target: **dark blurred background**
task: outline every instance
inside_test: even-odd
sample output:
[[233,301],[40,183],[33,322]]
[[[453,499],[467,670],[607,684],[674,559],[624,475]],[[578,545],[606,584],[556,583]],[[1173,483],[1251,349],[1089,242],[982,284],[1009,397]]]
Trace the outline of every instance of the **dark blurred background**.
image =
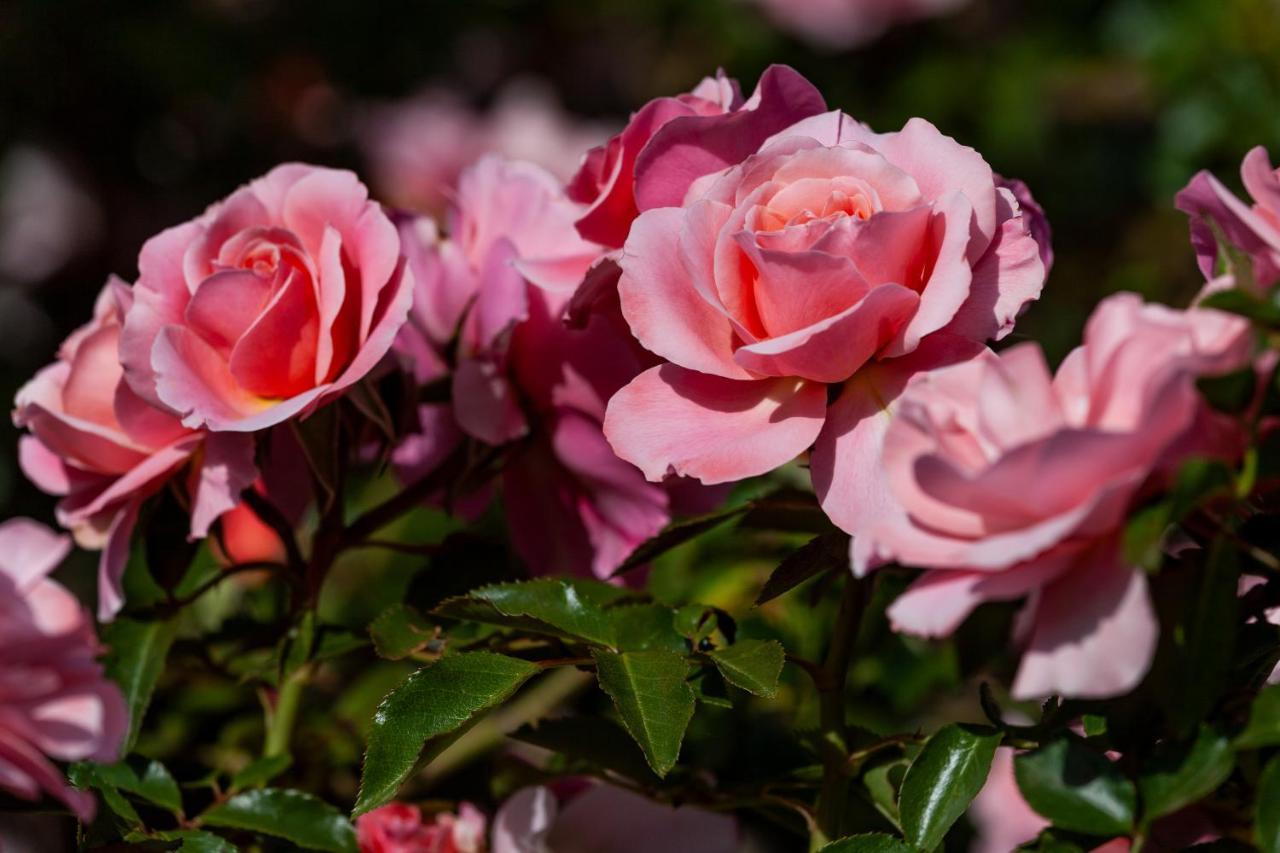
[[[1026,180],[1052,220],[1058,261],[1044,295],[1016,332],[1041,339],[1055,360],[1075,342],[1086,314],[1102,293],[1125,288],[1177,304],[1194,293],[1198,278],[1172,196],[1198,168],[1211,168],[1235,187],[1239,160],[1251,146],[1280,144],[1280,3],[1275,0],[951,0],[948,10],[835,44],[811,42],[785,20],[804,0],[737,0],[471,0],[345,3],[272,0],[168,0],[151,3],[90,0],[0,0],[0,392],[7,398],[51,356],[63,336],[86,318],[108,272],[133,280],[139,244],[284,159],[356,167],[385,201],[433,207],[448,193],[431,193],[480,147],[537,159],[564,177],[582,151],[650,97],[686,90],[719,65],[749,88],[771,61],[795,65],[837,105],[883,131],[919,114],[983,153],[998,172]],[[52,501],[25,483],[14,465],[16,432],[7,423],[0,432],[0,506],[9,514],[51,515]]]

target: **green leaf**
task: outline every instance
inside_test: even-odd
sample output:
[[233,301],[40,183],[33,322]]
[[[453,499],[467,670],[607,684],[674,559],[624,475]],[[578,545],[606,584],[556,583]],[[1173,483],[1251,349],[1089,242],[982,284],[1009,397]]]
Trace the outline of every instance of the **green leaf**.
[[1241,414],[1249,407],[1255,398],[1258,384],[1258,376],[1253,367],[1249,366],[1240,370],[1217,376],[1208,376],[1200,378],[1197,382],[1198,389],[1213,409],[1229,414]]
[[790,488],[781,488],[751,502],[739,525],[749,529],[819,534],[831,532],[834,528],[813,492]]
[[303,848],[341,853],[354,853],[357,848],[355,834],[350,822],[332,806],[309,794],[294,790],[267,788],[238,794],[204,812],[201,818],[205,825],[250,831],[278,837]]
[[774,640],[745,639],[725,648],[710,652],[709,656],[726,681],[753,694],[769,698],[776,696],[779,679],[785,658],[783,645]]
[[660,648],[683,654],[689,649],[686,640],[676,629],[674,620],[675,612],[672,608],[657,603],[643,603],[631,604],[625,603],[608,609],[606,613],[613,626],[616,646],[621,651],[639,651]]
[[743,504],[699,517],[673,522],[653,537],[639,545],[613,573],[611,577],[618,577],[646,565],[669,551],[694,539],[727,522],[744,514],[751,508],[752,504]]
[[909,763],[903,759],[894,759],[869,768],[862,773],[862,781],[876,810],[896,827],[901,828],[900,816],[898,806],[899,790]]
[[964,813],[985,782],[996,750],[1002,739],[1001,732],[984,727],[950,724],[937,731],[925,744],[908,769],[903,781],[899,801],[899,813],[905,836],[911,844],[924,850],[931,850],[939,844],[955,821]]
[[1268,301],[1252,295],[1240,289],[1220,290],[1210,294],[1200,301],[1199,307],[1215,309],[1244,316],[1264,326],[1273,327],[1280,327],[1280,307]]
[[171,834],[171,840],[182,840],[181,846],[177,849],[177,853],[237,853],[237,848],[226,840],[212,833],[193,830],[186,830]]
[[659,777],[664,777],[676,763],[685,731],[694,712],[695,700],[693,691],[686,681],[688,665],[684,656],[665,650],[614,653],[599,649],[593,649],[600,686],[612,699],[627,730],[641,747],[649,764]]
[[657,780],[636,743],[623,728],[605,718],[596,716],[573,716],[542,720],[533,727],[527,726],[513,733],[511,737],[619,774],[646,785],[656,784]]
[[1256,830],[1259,849],[1263,853],[1280,853],[1280,755],[1272,758],[1265,767],[1260,777],[1257,788],[1256,821]]
[[1138,787],[1143,802],[1143,823],[1148,825],[1157,818],[1170,814],[1199,800],[1219,787],[1231,774],[1235,761],[1233,749],[1228,739],[1210,727],[1202,725],[1193,742],[1160,747],[1145,766],[1139,778]]
[[290,767],[292,763],[292,757],[286,753],[272,756],[265,756],[254,761],[233,775],[230,784],[230,791],[236,792],[249,788],[261,787],[278,776]]
[[439,629],[423,617],[415,608],[402,604],[397,604],[389,608],[377,617],[369,626],[369,633],[377,653],[381,657],[392,660],[400,660],[424,649],[438,637]]
[[1014,762],[1017,784],[1025,800],[1034,810],[1060,828],[1097,835],[1114,835],[1127,833],[1132,828],[1136,806],[1136,789],[1111,761],[1076,738],[1068,735],[1030,752],[1017,755]]
[[758,606],[782,595],[809,579],[825,572],[848,568],[850,537],[846,534],[837,532],[819,535],[787,556],[773,571],[754,602]]
[[899,839],[885,833],[869,833],[851,836],[834,841],[819,848],[819,853],[914,853],[913,848]]
[[632,595],[624,589],[594,581],[544,578],[530,581],[492,585],[480,588],[463,597],[446,600],[434,612],[443,616],[545,633],[612,647],[616,641],[614,629],[604,607]]
[[417,671],[383,700],[373,718],[368,737],[360,790],[354,812],[356,816],[383,804],[394,797],[400,785],[413,769],[428,741],[451,733],[461,728],[476,715],[502,702],[539,670],[536,665],[518,659],[487,652],[473,652],[445,658]]
[[103,772],[103,766],[88,762],[76,762],[68,767],[67,778],[73,786],[80,789],[94,789],[98,791],[103,802],[112,813],[123,821],[127,826],[141,827],[143,822],[133,805],[122,795],[118,787]]
[[130,727],[121,748],[122,755],[133,750],[148,706],[176,634],[176,621],[158,621],[142,622],[120,618],[104,626],[101,635],[103,644],[109,649],[104,662],[107,676],[121,688],[130,716]]
[[1242,749],[1252,749],[1280,745],[1280,685],[1270,685],[1263,688],[1253,700],[1247,725],[1235,740],[1236,747]]
[[[1183,625],[1180,675],[1169,710],[1176,729],[1189,734],[1217,703],[1234,661],[1238,605],[1239,549],[1229,537],[1223,535],[1215,539],[1209,550],[1206,565],[1199,575],[1199,585],[1190,598]],[[1187,684],[1196,685],[1194,690],[1181,689]]]

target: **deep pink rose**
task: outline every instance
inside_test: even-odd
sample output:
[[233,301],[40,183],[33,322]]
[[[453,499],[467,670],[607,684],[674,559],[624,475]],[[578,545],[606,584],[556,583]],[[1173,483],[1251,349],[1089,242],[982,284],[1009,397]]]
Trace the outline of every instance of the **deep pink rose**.
[[129,552],[129,543],[142,503],[160,489],[188,461],[194,462],[187,485],[192,503],[191,537],[205,537],[214,521],[237,504],[241,492],[257,477],[252,436],[234,433],[210,434],[185,428],[175,416],[147,404],[124,379],[118,353],[122,318],[133,304],[134,291],[115,278],[108,283],[97,300],[93,319],[63,342],[57,361],[42,370],[16,394],[14,421],[31,432],[20,440],[19,457],[24,474],[46,493],[63,496],[57,507],[58,522],[72,531],[81,547],[102,550],[99,578],[99,619],[111,619],[122,606],[121,580]]
[[420,383],[431,383],[451,375],[451,404],[425,404],[419,410],[421,431],[396,449],[394,458],[404,477],[418,477],[441,462],[465,435],[494,446],[516,441],[500,479],[514,547],[533,571],[608,576],[638,544],[658,532],[672,517],[673,490],[646,482],[639,470],[618,458],[605,441],[601,426],[608,397],[653,361],[628,334],[615,303],[598,308],[580,328],[570,328],[560,319],[576,285],[601,249],[581,239],[572,225],[582,208],[567,199],[549,176],[532,166],[485,158],[463,176],[446,241],[422,220],[403,220],[401,227],[418,282],[414,307],[396,345]]
[[611,400],[604,428],[613,448],[655,481],[675,472],[716,484],[770,472],[818,443],[812,460],[815,486],[836,523],[847,528],[843,503],[880,500],[861,486],[875,462],[877,418],[886,399],[868,391],[867,376],[904,375],[974,354],[981,341],[1007,334],[1023,306],[1038,296],[1045,276],[1045,251],[1033,234],[1044,225],[1022,210],[1015,190],[997,178],[978,153],[957,143],[923,120],[913,119],[901,131],[878,135],[838,111],[806,119],[772,138],[741,163],[689,182],[679,163],[698,160],[686,153],[646,176],[654,185],[667,184],[674,206],[647,210],[635,221],[622,255],[619,291],[623,313],[641,344],[669,362],[642,373]]
[[1191,239],[1202,272],[1208,281],[1218,276],[1219,246],[1215,226],[1225,239],[1249,256],[1252,262],[1252,275],[1259,285],[1270,288],[1280,281],[1280,171],[1273,169],[1266,150],[1259,145],[1246,154],[1241,167],[1242,180],[1253,201],[1251,206],[1244,203],[1207,171],[1199,172],[1176,197],[1177,207],[1191,216]]
[[521,789],[502,805],[493,821],[491,853],[594,853],[599,850],[614,853],[729,853],[742,849],[742,839],[734,818],[689,806],[674,808],[651,801],[640,795],[599,781],[570,779],[566,785],[563,780],[554,788],[541,786]]
[[128,714],[120,689],[104,678],[101,666],[94,660],[100,651],[88,614],[65,588],[47,577],[71,548],[68,539],[29,519],[17,518],[0,523],[0,662],[0,788],[32,802],[44,792],[61,800],[83,821],[91,821],[96,807],[92,793],[73,790],[49,760],[114,762],[128,725]]
[[965,4],[969,0],[755,0],[779,27],[822,49],[848,49],[870,42],[882,35],[892,25],[947,13]]
[[[689,93],[652,100],[631,116],[626,128],[603,145],[589,151],[567,189],[569,197],[588,206],[576,224],[582,236],[611,248],[624,244],[631,224],[641,210],[680,201],[658,197],[652,189],[639,185],[650,169],[669,170],[677,167],[688,180],[741,161],[771,135],[801,119],[824,111],[825,103],[819,92],[793,69],[785,66],[772,66],[764,72],[751,99],[744,100],[737,82],[720,74],[705,79]],[[664,161],[682,160],[673,167]]]
[[882,472],[892,500],[858,516],[854,531],[856,570],[866,569],[868,556],[929,569],[888,610],[895,629],[924,636],[948,636],[982,601],[1028,599],[1018,625],[1026,634],[1026,650],[1012,691],[1021,699],[1055,694],[1093,698],[1124,694],[1139,682],[1149,667],[1158,631],[1143,572],[1124,563],[1120,542],[1127,516],[1137,501],[1158,489],[1178,463],[1192,453],[1234,453],[1235,441],[1216,448],[1188,438],[1214,433],[1203,428],[1212,415],[1195,388],[1195,378],[1237,369],[1249,361],[1250,336],[1247,321],[1229,314],[1199,309],[1177,311],[1123,293],[1101,302],[1088,324],[1083,342],[1052,376],[1037,346],[1024,344],[910,378],[898,400],[883,439]]
[[357,838],[360,853],[484,853],[486,828],[484,815],[470,803],[461,803],[457,813],[437,813],[429,823],[425,823],[419,807],[404,803],[391,803],[360,816],[356,821]]
[[188,223],[164,231],[142,246],[133,304],[126,314],[119,348],[127,380],[139,397],[178,414],[186,425],[218,431],[253,432],[314,410],[366,375],[388,351],[412,299],[412,276],[405,271],[397,230],[353,173],[292,163],[275,168]]

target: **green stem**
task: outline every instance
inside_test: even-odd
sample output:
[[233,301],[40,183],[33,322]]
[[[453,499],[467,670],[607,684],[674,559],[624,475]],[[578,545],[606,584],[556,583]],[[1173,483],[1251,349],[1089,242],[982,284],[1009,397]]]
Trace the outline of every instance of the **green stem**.
[[849,779],[845,772],[848,756],[848,745],[845,715],[845,691],[848,671],[852,658],[863,605],[863,583],[850,575],[846,581],[834,625],[831,642],[822,669],[825,677],[819,688],[819,713],[822,736],[824,777],[818,801],[817,830],[810,844],[815,850],[828,841],[839,837],[841,820],[848,791]]
[[286,754],[289,750],[290,743],[308,673],[308,666],[303,666],[288,677],[283,683],[277,693],[274,708],[268,707],[266,715],[266,731],[263,749],[263,757],[271,757]]

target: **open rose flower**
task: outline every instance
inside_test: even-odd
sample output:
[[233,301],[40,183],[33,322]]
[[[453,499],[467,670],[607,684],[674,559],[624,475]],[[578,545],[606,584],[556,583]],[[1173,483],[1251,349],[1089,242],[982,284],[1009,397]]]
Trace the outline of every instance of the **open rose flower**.
[[96,809],[93,794],[74,790],[49,760],[110,762],[116,760],[128,723],[128,713],[120,690],[103,676],[102,668],[95,659],[100,650],[88,615],[66,588],[47,578],[71,548],[68,539],[31,520],[19,518],[0,523],[0,673],[0,788],[25,800],[36,801],[44,793],[62,800],[83,822],[91,820]]
[[240,189],[196,219],[156,235],[142,247],[133,303],[125,317],[119,350],[129,384],[142,399],[178,414],[187,427],[244,432],[259,430],[313,410],[364,377],[388,351],[412,299],[412,277],[405,269],[396,228],[353,173],[298,164],[283,165]]
[[1120,541],[1128,514],[1137,501],[1157,491],[1176,466],[1191,453],[1234,454],[1235,441],[1203,447],[1213,415],[1196,390],[1195,378],[1239,369],[1249,361],[1250,331],[1243,319],[1210,310],[1176,311],[1123,293],[1103,301],[1089,321],[1083,343],[1051,376],[1039,348],[1028,343],[913,377],[906,384],[884,437],[882,469],[892,500],[863,513],[854,535],[875,556],[929,569],[891,606],[888,614],[896,630],[929,637],[950,635],[981,602],[1028,599],[1019,623],[1027,645],[1013,689],[1020,699],[1054,694],[1093,698],[1124,694],[1139,682],[1149,667],[1158,631],[1143,571],[1124,563]]
[[675,808],[650,801],[643,796],[612,785],[586,779],[569,778],[554,785],[524,788],[505,801],[493,821],[491,853],[593,853],[598,850],[613,853],[729,853],[743,849],[741,835],[734,818],[689,806]]
[[1245,204],[1208,171],[1199,172],[1177,196],[1176,206],[1191,217],[1191,238],[1201,270],[1207,281],[1218,276],[1219,234],[1251,259],[1253,279],[1262,287],[1270,288],[1280,281],[1280,171],[1273,168],[1266,150],[1259,145],[1245,156],[1241,168],[1242,180],[1253,201],[1252,205]]
[[530,165],[485,158],[463,176],[446,241],[419,219],[400,224],[418,283],[415,304],[397,345],[420,383],[436,382],[451,372],[451,404],[424,404],[419,411],[422,430],[396,449],[394,458],[407,478],[421,475],[446,457],[464,435],[495,446],[518,441],[503,470],[502,485],[513,545],[533,571],[608,576],[637,545],[661,529],[671,519],[673,490],[646,482],[639,470],[618,458],[605,441],[601,426],[608,397],[653,361],[628,334],[616,307],[598,306],[581,328],[569,328],[560,320],[574,289],[601,249],[579,237],[572,224],[582,208],[566,199],[550,176]]
[[[606,246],[619,247],[625,242],[629,227],[640,211],[680,201],[663,197],[660,185],[647,183],[642,190],[637,181],[656,164],[661,169],[696,169],[700,175],[741,161],[771,135],[801,119],[826,110],[821,94],[792,68],[773,65],[764,72],[752,97],[744,100],[737,82],[722,74],[704,79],[690,93],[653,99],[633,115],[624,129],[603,145],[589,151],[567,189],[570,199],[588,205],[576,224],[583,237]],[[688,163],[657,162],[661,160],[688,158]]]
[[129,553],[130,540],[141,506],[188,462],[193,464],[187,485],[191,500],[191,536],[204,538],[213,522],[237,504],[241,492],[257,477],[252,437],[240,434],[209,434],[188,429],[173,415],[148,404],[124,380],[118,353],[122,319],[134,303],[134,292],[125,284],[113,278],[98,297],[92,321],[71,335],[60,348],[57,361],[42,370],[17,393],[14,423],[31,431],[19,444],[19,461],[26,476],[46,493],[63,496],[57,507],[58,522],[72,531],[81,547],[102,550],[99,577],[99,619],[111,619],[123,604],[121,581]]
[[825,49],[847,49],[868,43],[879,37],[892,25],[947,13],[965,4],[969,0],[755,0],[778,27],[793,33],[815,46]]
[[[616,451],[657,481],[673,472],[717,484],[770,472],[815,445],[812,476],[829,514],[848,530],[843,503],[882,500],[861,486],[875,460],[878,435],[865,428],[884,400],[866,394],[859,377],[885,366],[908,372],[972,355],[982,341],[1007,334],[1019,312],[1042,288],[1048,251],[1035,237],[1048,232],[1018,200],[1025,187],[1001,181],[978,153],[957,143],[923,120],[913,118],[901,131],[879,135],[837,111],[802,121],[773,137],[738,165],[698,176],[700,159],[679,149],[654,152],[655,166],[637,180],[637,195],[646,195],[646,182],[660,186],[669,206],[647,210],[635,220],[621,258],[618,288],[623,313],[640,343],[669,362],[645,371],[610,401],[605,432]],[[829,413],[829,401],[842,386],[844,394]],[[696,150],[697,136],[682,142]]]
[[404,803],[391,803],[359,816],[356,822],[357,839],[360,853],[485,853],[486,822],[483,814],[470,803],[461,803],[457,813],[437,813],[430,822],[424,822],[422,812],[418,807]]

